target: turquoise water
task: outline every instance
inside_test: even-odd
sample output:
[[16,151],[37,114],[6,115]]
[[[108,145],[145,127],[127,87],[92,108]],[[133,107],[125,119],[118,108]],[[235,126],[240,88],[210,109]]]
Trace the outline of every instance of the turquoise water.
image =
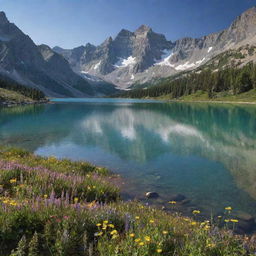
[[98,165],[105,166],[126,178],[123,188],[125,198],[144,198],[145,191],[157,191],[161,196],[155,203],[164,205],[173,194],[180,193],[192,201],[184,207],[183,211],[190,211],[193,206],[208,214],[222,212],[224,207],[229,205],[236,209],[250,213],[256,216],[256,106],[213,104],[166,103],[157,101],[132,100],[120,99],[55,99],[55,103],[37,106],[27,106],[12,108],[4,108],[0,110],[0,143],[22,147],[44,156],[54,155],[60,158],[65,157],[77,160],[86,160]]

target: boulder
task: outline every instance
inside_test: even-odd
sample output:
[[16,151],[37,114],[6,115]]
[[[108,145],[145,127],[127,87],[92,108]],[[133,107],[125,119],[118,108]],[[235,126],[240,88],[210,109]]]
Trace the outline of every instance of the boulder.
[[148,199],[152,199],[160,197],[158,196],[160,195],[156,192],[148,192],[145,194]]
[[180,194],[175,194],[171,196],[169,201],[173,201],[180,202],[186,199],[186,197],[184,195]]

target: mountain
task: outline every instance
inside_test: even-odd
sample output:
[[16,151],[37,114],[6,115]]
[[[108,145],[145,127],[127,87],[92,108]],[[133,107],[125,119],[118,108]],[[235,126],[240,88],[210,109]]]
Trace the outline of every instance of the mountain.
[[230,50],[235,50],[242,46],[249,45],[256,45],[256,7],[253,7],[237,17],[230,27],[222,31],[198,38],[183,38],[172,42],[167,40],[165,36],[154,32],[148,26],[143,25],[134,32],[122,29],[113,40],[110,36],[100,46],[94,46],[90,44],[69,50],[61,49],[59,46],[52,49],[66,58],[75,72],[80,73],[89,74],[117,85],[122,89],[126,89],[130,88],[135,84],[143,84],[157,78],[166,77],[186,71],[193,70],[206,63],[217,55]]
[[[66,97],[79,97],[100,95],[104,95],[101,86],[93,84],[73,71],[68,62],[63,56],[55,52],[47,45],[42,45],[38,46],[14,24],[9,22],[4,12],[0,12],[0,75],[10,78],[20,83],[30,87],[39,89],[49,96]],[[115,90],[114,85],[107,84],[106,86],[112,92]]]

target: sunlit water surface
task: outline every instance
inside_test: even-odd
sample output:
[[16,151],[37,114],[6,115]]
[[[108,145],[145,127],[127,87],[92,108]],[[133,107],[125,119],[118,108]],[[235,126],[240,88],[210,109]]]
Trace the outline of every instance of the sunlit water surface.
[[256,216],[256,106],[211,104],[168,103],[153,101],[114,99],[56,99],[54,104],[0,109],[0,140],[1,144],[23,147],[43,156],[53,155],[61,158],[65,157],[77,160],[85,160],[97,165],[106,166],[126,179],[126,183],[123,188],[125,198],[144,198],[145,191],[157,191],[161,196],[155,203],[165,204],[173,194],[180,193],[192,201],[183,208],[189,209],[195,207],[209,214],[222,212],[224,207],[229,205],[236,209],[241,210]]

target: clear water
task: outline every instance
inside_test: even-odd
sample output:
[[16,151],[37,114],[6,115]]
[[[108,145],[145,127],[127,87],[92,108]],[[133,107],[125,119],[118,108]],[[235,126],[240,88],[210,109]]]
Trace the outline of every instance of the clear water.
[[229,205],[238,210],[244,211],[256,216],[256,106],[209,104],[167,103],[154,101],[115,99],[56,99],[54,104],[35,106],[27,106],[12,108],[4,108],[0,110],[0,143],[22,147],[44,156],[54,155],[60,158],[65,157],[77,160],[86,160],[98,165],[105,166],[126,178],[127,182],[123,186],[125,198],[134,197],[143,198],[146,191],[157,191],[160,195],[159,204],[165,204],[173,193],[181,193],[192,201],[183,208],[195,207],[201,209],[206,213],[217,213],[223,211],[224,207]]

